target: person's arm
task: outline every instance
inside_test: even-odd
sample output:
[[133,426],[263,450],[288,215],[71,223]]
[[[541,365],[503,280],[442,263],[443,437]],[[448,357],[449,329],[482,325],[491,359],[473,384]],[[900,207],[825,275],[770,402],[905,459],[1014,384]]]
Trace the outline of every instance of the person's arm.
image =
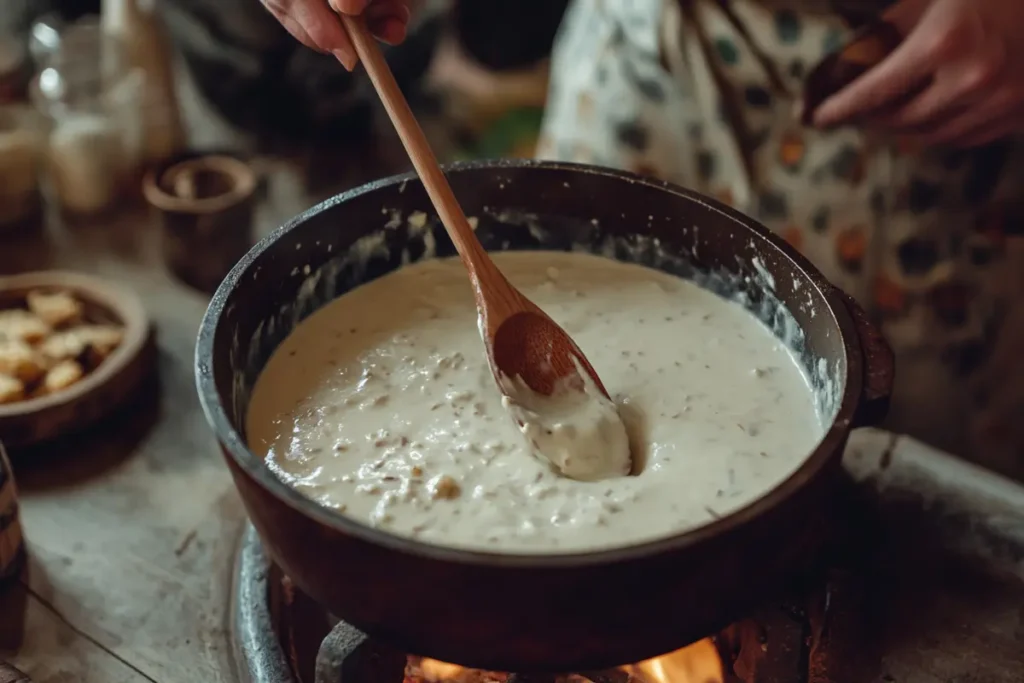
[[336,14],[340,12],[353,15],[363,14],[372,33],[386,44],[398,44],[404,40],[410,16],[410,0],[260,0],[293,37],[312,49],[332,54],[350,71],[356,66],[358,58]]
[[[882,62],[818,107],[813,122],[823,128],[855,123],[866,128],[882,129],[913,139],[924,145],[947,144],[968,147],[981,145],[1024,129],[1024,0],[901,0],[884,15],[906,36],[900,46]],[[920,91],[907,103],[896,105],[906,93]]]

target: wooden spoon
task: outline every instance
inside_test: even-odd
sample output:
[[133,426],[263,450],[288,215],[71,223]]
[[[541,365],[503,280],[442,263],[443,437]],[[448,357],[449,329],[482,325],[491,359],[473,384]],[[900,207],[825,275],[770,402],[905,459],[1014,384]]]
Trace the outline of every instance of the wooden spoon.
[[568,334],[537,306],[511,285],[490,258],[476,237],[453,193],[421,128],[399,88],[375,38],[370,34],[362,17],[340,14],[345,28],[439,216],[469,273],[480,317],[480,328],[492,373],[504,393],[502,376],[512,380],[518,376],[535,393],[551,395],[560,379],[584,387],[576,364],[588,375],[598,389],[607,397],[607,391],[587,359]]

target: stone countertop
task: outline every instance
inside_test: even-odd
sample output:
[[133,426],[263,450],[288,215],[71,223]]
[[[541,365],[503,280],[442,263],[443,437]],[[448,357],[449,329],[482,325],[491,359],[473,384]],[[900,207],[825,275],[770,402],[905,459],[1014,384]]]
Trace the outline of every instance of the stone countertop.
[[[0,593],[0,653],[40,683],[76,680],[84,683],[236,681],[228,631],[228,608],[233,558],[245,516],[199,406],[193,382],[194,338],[208,298],[175,281],[161,266],[157,228],[143,211],[101,224],[73,228],[51,225],[47,235],[4,246],[0,256],[0,273],[35,268],[73,268],[120,280],[141,294],[158,331],[159,379],[136,404],[80,435],[13,454],[30,557],[24,578]],[[913,459],[944,457],[911,440],[868,430],[856,434],[847,461],[853,476],[864,476],[864,464],[905,452]],[[259,211],[259,233],[279,223],[288,203],[270,204]],[[1002,480],[994,479],[992,496],[999,492]],[[270,196],[286,191],[272,183]]]

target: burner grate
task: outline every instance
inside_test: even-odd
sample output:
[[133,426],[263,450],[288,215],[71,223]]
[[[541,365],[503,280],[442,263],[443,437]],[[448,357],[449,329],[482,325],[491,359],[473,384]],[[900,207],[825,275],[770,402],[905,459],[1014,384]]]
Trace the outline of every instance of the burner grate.
[[407,660],[406,655],[376,641],[344,622],[339,622],[323,640],[316,657],[314,683],[400,683],[404,678]]
[[[327,619],[309,598],[294,590],[289,581],[274,568],[268,568],[262,575],[265,589],[271,594],[274,608],[265,612],[264,632],[278,632],[283,635],[278,650],[287,654],[285,661],[279,661],[277,671],[287,671],[287,678],[259,678],[246,683],[293,680],[297,683],[398,683],[422,679],[408,676],[410,659],[406,654],[367,636],[345,622]],[[838,658],[830,656],[832,647],[824,641],[814,653],[810,645],[815,621],[808,603],[824,604],[824,591],[812,591],[813,598],[790,601],[760,611],[717,634],[713,639],[726,672],[724,683],[787,683],[829,681],[833,678],[807,679],[809,658],[816,657],[818,676],[827,676]],[[570,675],[468,673],[464,683],[646,683],[626,670],[613,669],[601,671],[585,671]],[[243,552],[252,561],[266,562],[255,533],[250,530]],[[828,583],[833,596],[839,595],[851,581],[841,583]],[[827,632],[848,634],[852,629],[833,626]],[[320,642],[314,657],[308,647],[310,642]],[[274,619],[286,623],[284,628],[274,628]],[[832,597],[831,604],[843,604],[842,600]],[[298,625],[306,628],[300,633],[291,627]],[[306,667],[311,658],[315,666]]]
[[[725,683],[838,683],[842,681],[984,681],[988,683],[1020,683],[1024,665],[1024,489],[913,443],[899,449],[899,439],[868,431],[868,438],[888,438],[888,448],[848,449],[846,466],[852,477],[837,501],[838,545],[822,581],[804,594],[765,607],[713,637],[726,673]],[[234,596],[234,640],[242,683],[411,683],[405,672],[410,657],[330,617],[269,564],[253,529],[247,529],[238,558]],[[628,671],[612,670],[561,677],[480,673],[471,683],[639,683]]]

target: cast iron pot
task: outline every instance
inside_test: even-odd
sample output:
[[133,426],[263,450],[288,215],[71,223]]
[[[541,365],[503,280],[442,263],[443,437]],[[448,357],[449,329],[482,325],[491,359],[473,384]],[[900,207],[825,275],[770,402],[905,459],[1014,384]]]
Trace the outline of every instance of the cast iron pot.
[[808,365],[824,358],[836,377],[835,416],[819,446],[795,474],[760,500],[735,513],[689,533],[617,550],[558,556],[516,556],[439,548],[370,528],[317,505],[280,481],[246,446],[244,418],[250,390],[270,354],[300,320],[345,291],[430,254],[427,245],[436,240],[436,255],[454,255],[453,247],[435,220],[422,232],[390,218],[431,209],[423,188],[411,174],[379,181],[345,193],[316,206],[266,237],[239,262],[214,295],[200,331],[197,349],[197,380],[200,397],[251,519],[271,557],[300,588],[345,621],[408,652],[479,668],[509,671],[577,671],[634,662],[680,648],[726,625],[813,567],[825,540],[824,512],[850,428],[879,420],[886,410],[893,376],[892,353],[859,308],[783,241],[735,211],[678,187],[607,169],[521,160],[457,165],[448,175],[468,214],[479,218],[478,234],[488,249],[564,249],[585,247],[699,279],[718,272],[745,289],[753,311],[768,294],[763,283],[774,278],[774,296],[785,304],[806,336],[797,350]]

